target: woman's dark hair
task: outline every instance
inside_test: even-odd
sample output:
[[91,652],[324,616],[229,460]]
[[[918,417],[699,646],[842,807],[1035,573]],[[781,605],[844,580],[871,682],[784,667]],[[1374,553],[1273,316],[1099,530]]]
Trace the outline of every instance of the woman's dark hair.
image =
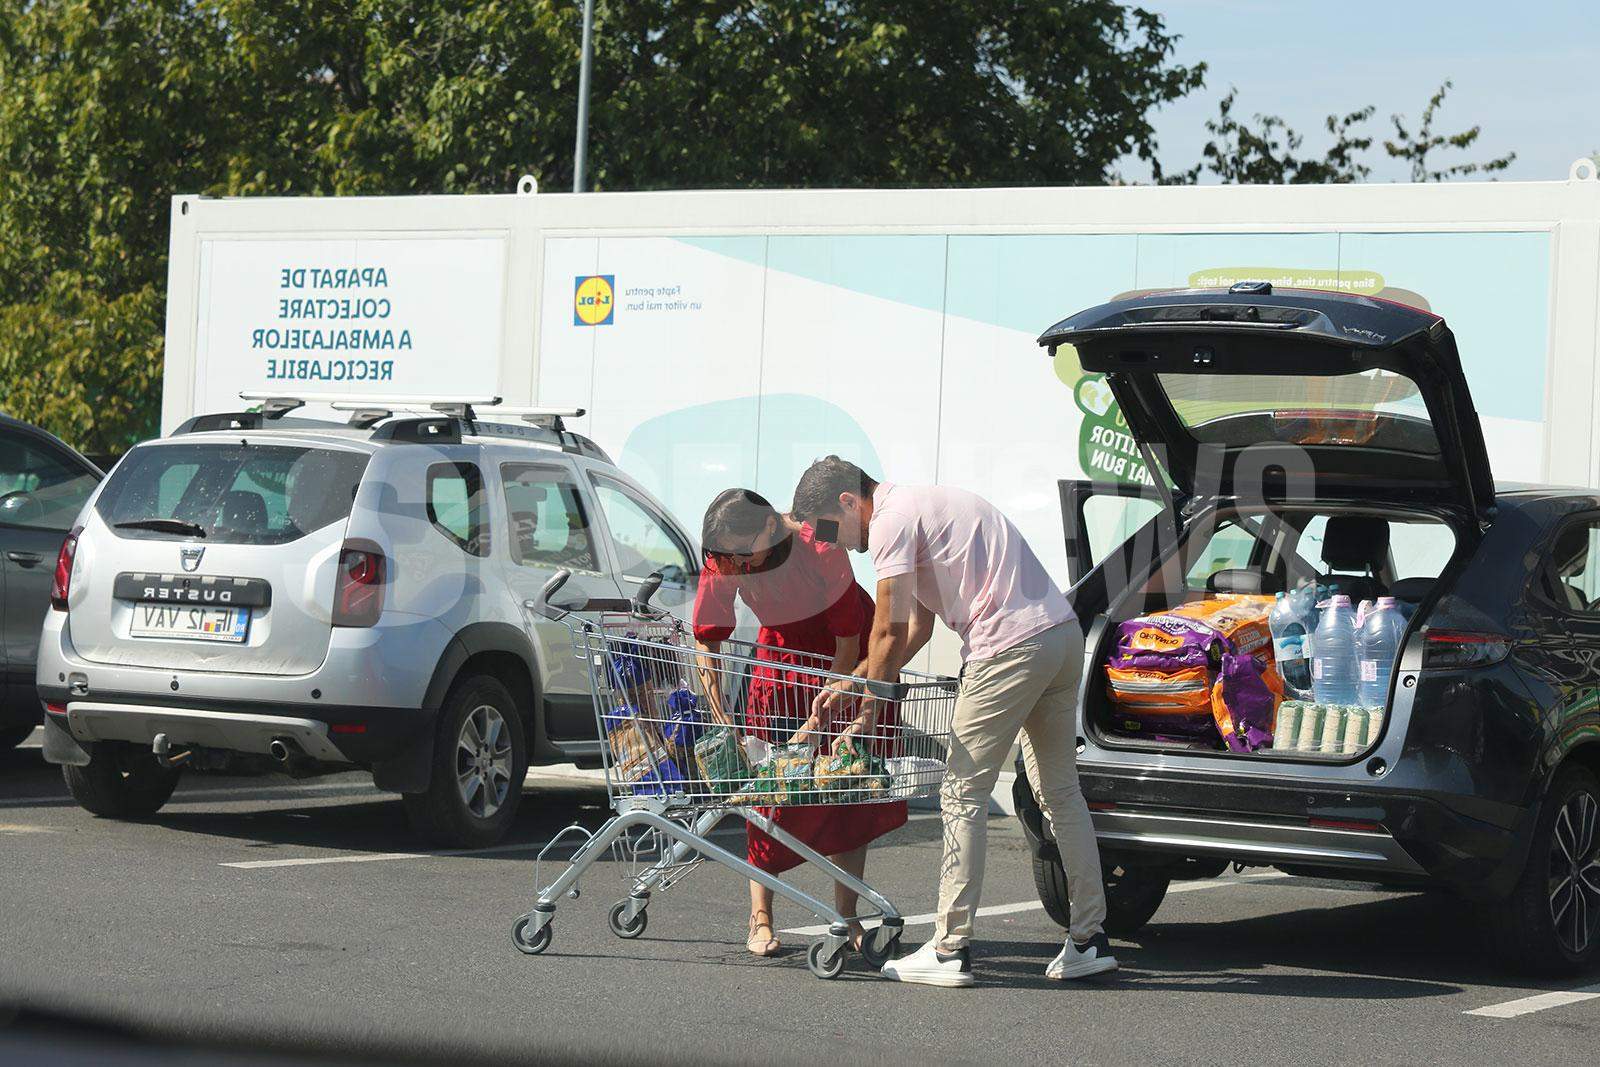
[[776,529],[782,536],[772,549],[761,570],[781,564],[787,557],[793,540],[779,514],[766,498],[751,490],[732,487],[720,493],[707,509],[703,521],[701,543],[706,558],[728,558],[736,553],[743,554],[753,537],[765,527],[769,519],[774,521]]
[[836,512],[839,508],[839,494],[848,492],[864,498],[870,498],[878,484],[856,465],[836,455],[830,455],[816,461],[803,473],[795,490],[792,513],[800,521],[814,521],[818,516]]

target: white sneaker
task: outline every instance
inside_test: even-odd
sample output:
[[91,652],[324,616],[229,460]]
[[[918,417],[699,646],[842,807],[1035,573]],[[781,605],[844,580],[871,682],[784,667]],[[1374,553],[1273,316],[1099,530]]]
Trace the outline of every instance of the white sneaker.
[[1078,945],[1068,936],[1061,951],[1048,965],[1045,973],[1047,978],[1057,980],[1077,979],[1105,973],[1116,970],[1119,964],[1110,951],[1108,939],[1101,931],[1083,945]]
[[896,981],[945,987],[969,987],[975,982],[971,972],[969,948],[964,948],[949,954],[937,950],[935,942],[931,941],[909,955],[886,963],[881,970],[882,976]]

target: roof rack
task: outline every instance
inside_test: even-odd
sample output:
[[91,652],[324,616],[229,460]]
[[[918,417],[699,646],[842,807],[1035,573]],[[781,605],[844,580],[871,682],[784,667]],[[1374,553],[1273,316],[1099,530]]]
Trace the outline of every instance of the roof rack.
[[[499,396],[452,396],[303,393],[291,397],[273,393],[246,391],[239,393],[242,400],[259,402],[261,410],[197,415],[180,426],[174,433],[189,433],[207,430],[258,429],[309,403],[322,404],[349,415],[346,423],[294,418],[278,424],[329,428],[344,425],[357,429],[373,430],[372,439],[408,443],[454,444],[469,436],[522,440],[557,447],[563,451],[611,463],[609,455],[589,438],[566,429],[564,419],[584,417],[585,408],[542,406],[505,406]],[[482,407],[488,416],[508,416],[525,425],[503,421],[487,421],[477,412]],[[398,413],[417,413],[418,417],[394,418]]]
[[494,407],[501,404],[502,397],[490,395],[451,396],[358,394],[354,393],[303,393],[291,398],[256,392],[246,391],[239,394],[241,399],[261,401],[265,404],[292,404],[297,407],[309,403],[325,404],[333,409],[353,413],[348,423],[355,428],[368,428],[400,411],[432,411],[459,418],[472,419],[476,417],[473,406]]
[[515,415],[525,422],[538,426],[542,426],[557,432],[565,432],[564,418],[581,418],[587,413],[585,408],[563,408],[534,406],[528,407],[500,406],[495,408],[493,415]]
[[[285,415],[305,405],[304,399],[266,394],[240,395],[244,399],[258,400],[261,406],[255,410],[211,413],[194,416],[182,423],[173,431],[174,435],[221,430],[260,429],[268,421],[282,420]],[[288,425],[325,425],[315,420],[289,420]]]

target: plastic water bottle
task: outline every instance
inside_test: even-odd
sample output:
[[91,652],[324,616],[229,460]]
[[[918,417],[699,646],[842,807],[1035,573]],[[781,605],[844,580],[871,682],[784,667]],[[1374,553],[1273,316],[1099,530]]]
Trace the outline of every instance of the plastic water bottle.
[[1323,704],[1345,705],[1357,703],[1357,663],[1353,617],[1350,598],[1342,593],[1334,596],[1322,612],[1314,634],[1312,663],[1313,669],[1312,685],[1316,701]]
[[1394,597],[1380,597],[1376,605],[1366,618],[1357,635],[1357,651],[1359,675],[1358,700],[1362,707],[1382,707],[1387,701],[1390,679],[1406,624]]
[[1315,625],[1315,591],[1308,586],[1288,593],[1279,593],[1268,620],[1273,642],[1275,662],[1285,687],[1285,694],[1288,699],[1307,701],[1312,699],[1310,632]]

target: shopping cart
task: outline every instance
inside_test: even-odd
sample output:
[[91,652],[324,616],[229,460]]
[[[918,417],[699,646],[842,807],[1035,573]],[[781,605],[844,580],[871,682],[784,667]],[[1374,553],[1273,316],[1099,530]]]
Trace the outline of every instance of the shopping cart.
[[[660,577],[649,579],[626,611],[610,611],[588,620],[549,603],[568,575],[559,571],[525,611],[569,625],[576,655],[587,664],[612,815],[597,832],[575,824],[554,837],[539,854],[535,867],[536,902],[513,926],[513,940],[523,953],[540,954],[552,944],[555,903],[565,893],[577,898],[579,877],[605,853],[631,864],[629,894],[609,909],[608,924],[617,937],[635,938],[645,931],[652,892],[663,892],[708,858],[769,888],[828,922],[828,932],[808,947],[807,965],[817,977],[833,978],[843,970],[852,919],[881,920],[863,939],[861,953],[874,970],[894,954],[905,920],[886,897],[792,835],[772,818],[777,806],[892,802],[934,796],[945,771],[957,680],[905,671],[896,683],[878,683],[829,672],[830,660],[738,641],[724,641],[716,652],[701,651],[682,622],[648,604]],[[710,838],[727,819],[756,826],[859,896],[864,907],[850,917],[778,876],[759,869]],[[577,845],[561,875],[545,886],[542,866],[556,851]],[[848,690],[830,714],[814,714],[814,697],[829,687]],[[753,692],[761,693],[760,708],[750,706]]]

